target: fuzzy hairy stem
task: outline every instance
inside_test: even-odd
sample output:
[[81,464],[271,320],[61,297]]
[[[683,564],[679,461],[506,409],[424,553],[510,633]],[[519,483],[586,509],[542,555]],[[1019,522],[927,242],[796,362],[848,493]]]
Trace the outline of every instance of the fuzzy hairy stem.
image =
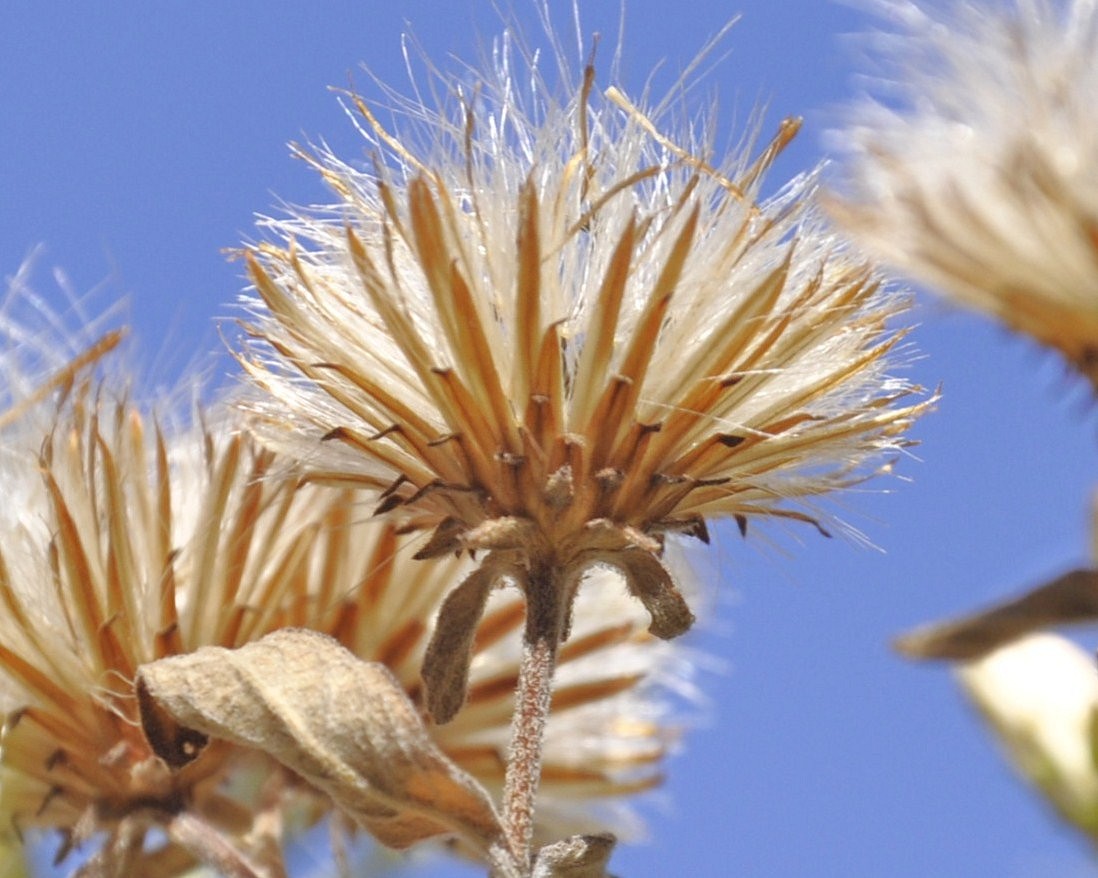
[[511,729],[511,745],[506,769],[503,799],[503,823],[511,848],[525,875],[530,875],[533,860],[531,848],[533,836],[535,801],[540,780],[544,734],[550,710],[553,679],[558,648],[566,617],[566,598],[560,569],[546,565],[531,569],[525,582],[526,614],[522,656]]

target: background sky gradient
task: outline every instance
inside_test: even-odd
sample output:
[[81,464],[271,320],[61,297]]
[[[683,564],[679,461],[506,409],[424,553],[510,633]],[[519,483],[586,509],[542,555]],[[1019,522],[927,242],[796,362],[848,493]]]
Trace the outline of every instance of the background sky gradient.
[[[909,373],[926,387],[943,386],[942,403],[916,427],[919,460],[901,460],[899,474],[842,499],[848,520],[869,535],[880,551],[819,537],[811,527],[771,529],[744,542],[733,528],[719,528],[706,567],[716,605],[690,644],[711,659],[696,679],[708,702],[691,710],[702,719],[669,766],[669,783],[643,805],[651,826],[650,843],[619,848],[612,869],[627,878],[689,874],[702,878],[1000,876],[1098,876],[1086,847],[1014,778],[944,669],[909,665],[889,652],[888,639],[905,628],[994,600],[1087,561],[1090,495],[1098,475],[1093,404],[1055,358],[977,318],[957,313],[920,293],[914,340],[922,354]],[[221,253],[251,234],[253,213],[270,211],[278,200],[322,203],[328,196],[312,173],[287,153],[288,140],[325,139],[345,159],[362,155],[361,142],[327,86],[347,86],[349,74],[369,98],[372,84],[358,64],[402,89],[401,34],[410,28],[442,67],[451,52],[468,59],[500,29],[490,3],[467,0],[152,4],[129,1],[104,4],[8,0],[0,35],[0,271],[10,276],[40,244],[35,275],[38,290],[64,303],[50,272],[59,267],[78,294],[99,287],[96,302],[125,298],[150,387],[170,385],[194,361],[220,376],[232,368],[226,357],[204,358],[221,347],[212,318],[233,316],[242,270]],[[847,36],[871,26],[864,13],[822,0],[699,2],[678,13],[665,0],[629,0],[621,87],[635,95],[660,60],[665,85],[734,13],[743,15],[721,46],[726,56],[693,97],[719,102],[719,142],[734,141],[757,102],[768,103],[767,133],[786,115],[804,115],[805,129],[771,172],[773,185],[821,160],[836,106],[856,93],[860,42]],[[606,59],[617,37],[618,3],[584,2],[584,30],[603,32]],[[421,866],[422,876],[480,874],[436,860]],[[540,33],[529,7],[515,0],[534,40]]]

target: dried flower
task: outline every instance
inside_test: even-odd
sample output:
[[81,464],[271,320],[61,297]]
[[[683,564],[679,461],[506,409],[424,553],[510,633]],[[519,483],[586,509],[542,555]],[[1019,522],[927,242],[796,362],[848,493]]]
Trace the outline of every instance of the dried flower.
[[1098,680],[1095,674],[1092,657],[1066,638],[1045,633],[1025,636],[971,664],[961,666],[957,673],[966,691],[1001,738],[1018,770],[1043,791],[1062,816],[1093,837],[1098,838]]
[[273,535],[255,534],[259,503],[272,489],[249,484],[270,462],[269,455],[251,455],[240,439],[215,451],[210,437],[192,453],[170,447],[158,429],[151,431],[135,408],[111,398],[111,390],[84,379],[56,411],[54,427],[20,460],[4,461],[3,484],[19,486],[29,501],[4,517],[0,546],[0,704],[6,715],[0,746],[0,813],[18,832],[38,828],[60,830],[63,840],[58,859],[100,832],[108,837],[93,859],[131,874],[174,874],[194,866],[194,857],[178,843],[145,851],[144,839],[150,827],[168,828],[178,813],[196,814],[234,832],[249,826],[249,814],[219,789],[231,756],[222,746],[202,764],[176,774],[152,753],[139,728],[131,681],[139,664],[209,642],[232,642],[271,616],[247,604],[292,583],[292,570],[280,571],[259,553],[272,547]]
[[[0,470],[4,501],[0,506],[0,533],[11,534],[17,516],[26,513],[31,496],[38,494],[34,466],[28,466],[28,453],[35,451],[51,422],[57,400],[90,366],[118,345],[123,333],[104,329],[109,313],[89,320],[75,300],[71,300],[80,324],[71,329],[72,314],[53,310],[29,285],[34,261],[32,255],[7,282],[7,289],[0,302]],[[29,869],[15,824],[0,810],[0,875],[4,878],[25,878]],[[0,798],[5,792],[10,776],[0,768]],[[0,730],[0,763],[3,757],[3,734]],[[64,289],[63,276],[56,275]]]
[[[517,583],[533,606],[550,578],[566,607],[584,572],[597,564],[615,568],[652,613],[652,632],[665,638],[685,631],[692,619],[658,558],[667,532],[706,538],[705,518],[772,516],[817,521],[802,505],[860,478],[869,459],[895,448],[920,406],[895,404],[913,388],[886,375],[887,355],[900,337],[884,328],[905,302],[882,292],[876,274],[823,231],[810,205],[814,178],[798,178],[772,200],[758,200],[763,173],[798,127],[790,121],[754,160],[743,153],[711,166],[700,123],[679,135],[663,135],[656,126],[671,110],[663,103],[646,115],[612,87],[600,98],[589,65],[576,92],[559,102],[534,68],[520,76],[523,58],[506,35],[482,81],[444,83],[456,106],[401,105],[407,130],[391,135],[357,96],[367,141],[381,154],[370,171],[358,171],[323,149],[308,157],[339,199],[333,206],[262,223],[275,240],[246,251],[258,298],[248,300],[255,339],[241,362],[271,398],[254,402],[267,441],[294,448],[316,479],[382,490],[381,510],[401,513],[405,528],[432,531],[419,553],[425,559],[463,550],[486,553],[479,570],[454,593],[447,656],[460,652],[489,587],[502,580]],[[443,720],[461,703],[448,681],[431,709]]]
[[846,196],[833,205],[833,213],[881,259],[933,285],[963,305],[988,312],[1009,326],[1059,350],[1098,387],[1098,175],[1098,6],[1090,0],[1012,0],[1006,3],[951,3],[941,10],[906,0],[878,0],[882,16],[895,23],[898,33],[879,41],[888,72],[881,102],[866,100],[854,107],[838,144],[851,153]]
[[[130,404],[111,400],[109,389],[84,382],[73,389],[49,435],[24,444],[24,457],[2,458],[4,487],[19,486],[28,502],[0,517],[0,707],[7,715],[0,741],[0,822],[17,830],[54,829],[65,838],[58,858],[100,832],[107,836],[95,859],[134,875],[171,875],[193,867],[195,856],[216,861],[209,834],[195,833],[196,822],[230,838],[247,856],[278,858],[280,839],[245,834],[294,802],[306,804],[306,820],[316,820],[331,808],[327,799],[286,781],[253,754],[218,741],[177,771],[157,757],[140,730],[131,682],[139,665],[208,645],[239,646],[288,625],[325,630],[363,657],[384,663],[413,697],[421,690],[417,672],[432,618],[461,561],[446,559],[409,570],[410,555],[390,524],[372,521],[357,494],[275,477],[275,459],[241,435],[225,435],[225,423],[167,438]],[[661,675],[677,675],[672,650],[646,635],[641,611],[622,614],[622,599],[606,588],[590,596],[598,604],[569,655],[556,693],[563,711],[548,732],[552,743],[546,777],[547,808],[538,835],[551,839],[592,817],[591,809],[659,782],[658,767],[672,739],[653,688]],[[499,788],[515,677],[521,609],[515,599],[496,601],[474,645],[471,704],[462,721],[431,732],[437,747],[491,790]],[[598,827],[629,830],[630,810],[609,808]],[[145,847],[146,833],[157,826],[168,834],[168,845]],[[177,744],[192,756],[200,742],[184,737]],[[272,776],[265,788],[240,778]]]
[[[250,405],[266,441],[301,458],[315,480],[374,489],[405,530],[429,532],[416,557],[483,553],[479,565],[446,597],[423,668],[428,708],[438,723],[454,718],[465,699],[468,650],[491,589],[516,584],[526,599],[525,643],[503,811],[515,851],[528,849],[542,738],[557,647],[568,635],[576,592],[590,569],[611,567],[650,613],[652,634],[667,639],[688,630],[694,617],[660,558],[668,532],[707,539],[706,518],[780,517],[816,523],[813,500],[865,477],[869,459],[903,446],[902,434],[924,405],[903,401],[913,388],[887,375],[887,356],[902,336],[885,328],[905,301],[881,292],[879,277],[824,231],[811,206],[814,177],[799,178],[771,199],[760,201],[761,178],[799,126],[790,120],[754,159],[749,149],[713,165],[702,118],[669,136],[659,127],[674,110],[671,100],[642,111],[613,86],[599,96],[592,62],[564,100],[554,97],[534,59],[507,33],[495,48],[492,65],[472,82],[444,79],[414,93],[447,95],[439,107],[396,97],[399,130],[390,133],[361,98],[350,96],[375,157],[372,170],[357,170],[323,148],[304,156],[322,175],[338,202],[262,223],[271,239],[244,252],[255,289],[242,364],[267,397]],[[575,82],[558,51],[562,80]]]

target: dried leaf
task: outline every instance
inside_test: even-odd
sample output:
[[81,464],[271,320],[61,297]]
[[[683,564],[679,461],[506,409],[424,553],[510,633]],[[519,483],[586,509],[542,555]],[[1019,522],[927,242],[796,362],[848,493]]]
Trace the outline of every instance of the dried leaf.
[[629,592],[642,601],[651,616],[650,633],[662,639],[671,639],[684,633],[692,627],[695,617],[667,571],[657,558],[647,552],[638,550],[621,553],[613,558],[613,563],[625,573]]
[[1081,569],[1068,573],[1018,598],[993,607],[985,611],[950,622],[927,625],[897,639],[893,646],[908,658],[950,660],[973,660],[1032,631],[1061,625],[1098,619],[1098,571]]
[[441,724],[448,722],[457,714],[465,701],[469,669],[476,631],[496,576],[494,569],[482,567],[475,570],[455,589],[447,596],[439,611],[435,629],[423,659],[421,675],[425,685],[427,707],[434,721]]
[[539,849],[531,878],[607,878],[606,868],[615,842],[614,836],[607,834],[573,836]]
[[[329,636],[304,629],[283,629],[234,651],[212,646],[147,664],[138,669],[137,684],[141,699],[154,702],[184,728],[262,750],[330,796],[336,805],[388,846],[403,848],[436,834],[457,833],[483,853],[502,835],[499,819],[487,793],[435,746],[413,704],[383,664],[362,662]],[[156,729],[149,743],[157,747]]]

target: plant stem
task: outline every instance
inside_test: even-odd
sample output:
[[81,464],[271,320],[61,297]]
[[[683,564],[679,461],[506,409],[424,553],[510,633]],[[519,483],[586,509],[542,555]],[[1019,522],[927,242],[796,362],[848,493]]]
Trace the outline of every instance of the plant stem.
[[522,655],[512,723],[510,752],[506,768],[503,801],[503,822],[512,850],[526,876],[531,871],[535,801],[540,780],[544,734],[550,710],[552,686],[558,647],[564,622],[565,603],[559,570],[547,565],[531,569],[526,584],[526,616]]
[[173,817],[165,829],[170,838],[188,850],[200,863],[212,867],[227,878],[268,878],[267,873],[251,861],[223,835],[203,819],[191,813],[184,811]]

